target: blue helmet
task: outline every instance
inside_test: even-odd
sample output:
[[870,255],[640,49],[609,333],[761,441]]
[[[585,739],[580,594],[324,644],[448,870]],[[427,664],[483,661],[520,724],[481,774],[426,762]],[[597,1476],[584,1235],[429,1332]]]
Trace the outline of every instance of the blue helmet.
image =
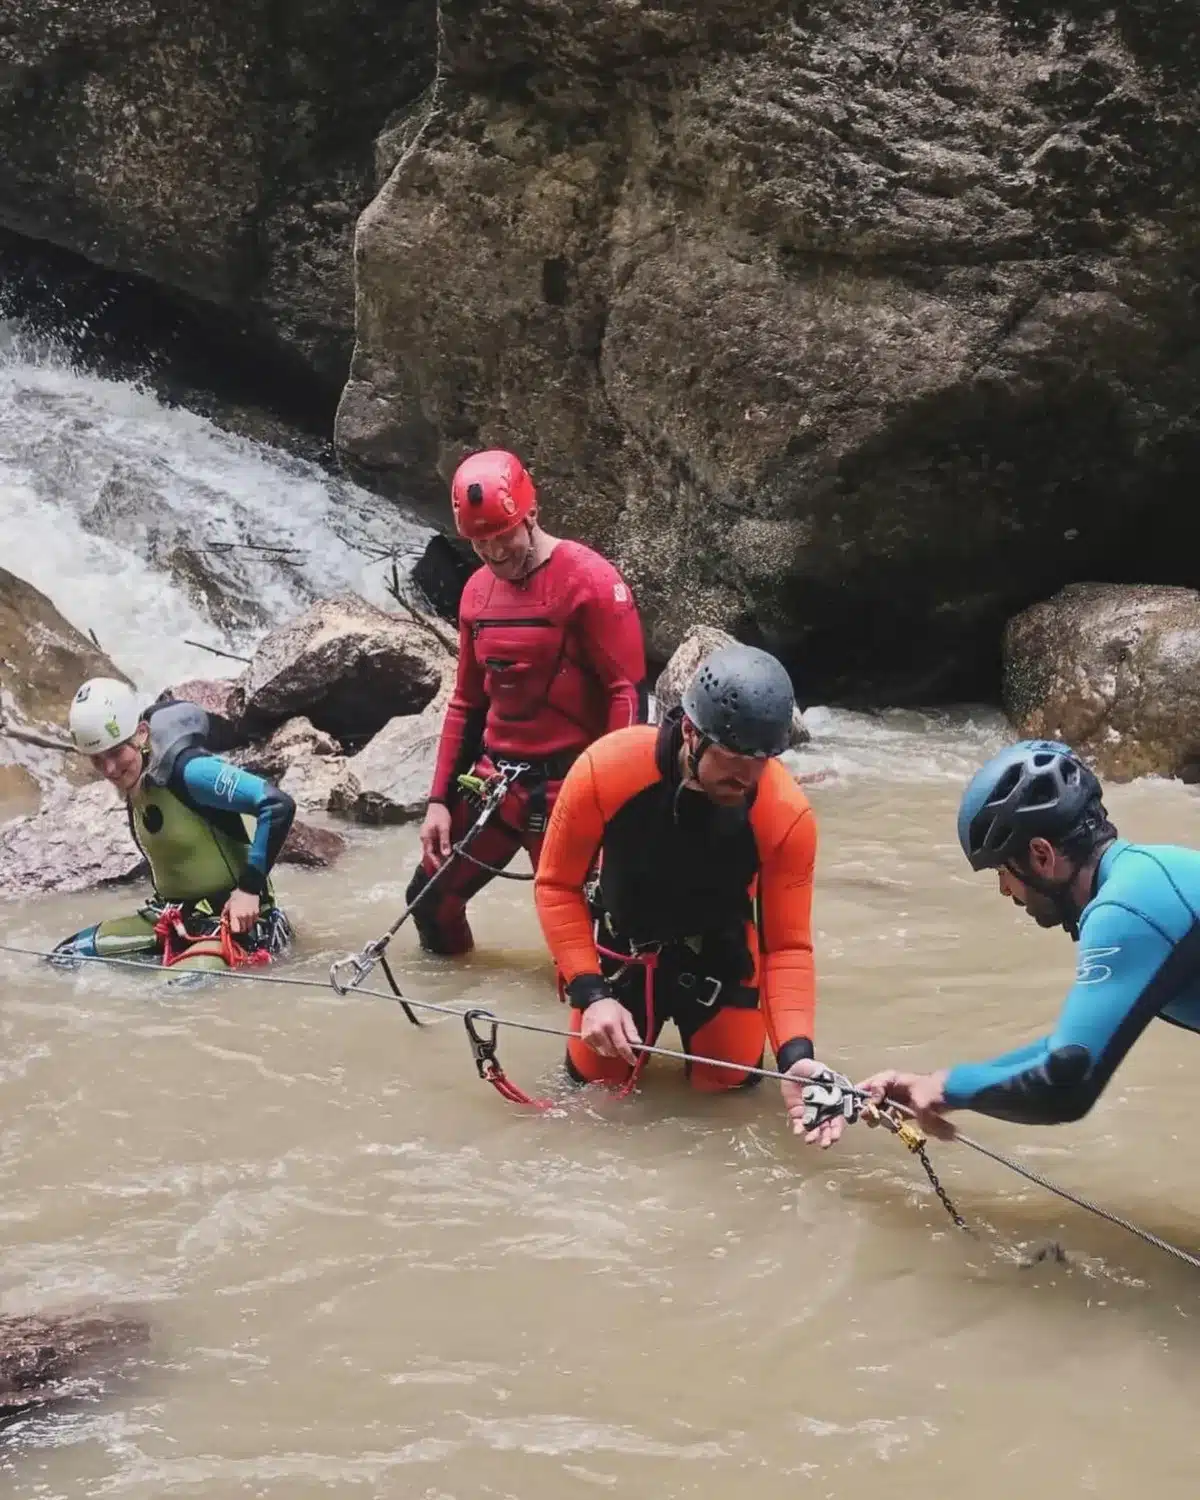
[[972,778],[961,800],[957,825],[960,845],[973,869],[998,868],[1024,853],[1035,836],[1053,840],[1074,830],[1103,795],[1097,776],[1063,742],[1048,740],[1026,740],[1004,749],[986,763]]

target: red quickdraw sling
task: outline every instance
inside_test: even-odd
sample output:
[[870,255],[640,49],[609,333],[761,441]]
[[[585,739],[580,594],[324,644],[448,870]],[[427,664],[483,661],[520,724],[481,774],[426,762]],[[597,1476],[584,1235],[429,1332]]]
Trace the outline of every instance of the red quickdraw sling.
[[154,933],[163,943],[161,962],[164,967],[171,967],[183,960],[201,957],[221,958],[230,969],[251,965],[270,964],[272,955],[265,949],[248,950],[236,941],[226,915],[222,914],[217,934],[193,935],[187,931],[181,906],[177,904],[165,907],[155,924]]
[[[542,1111],[554,1108],[554,1100],[530,1097],[507,1077],[497,1057],[497,1048],[499,1021],[492,1013],[480,1008],[474,1008],[462,1013],[480,1079],[490,1083],[507,1101]],[[487,1027],[486,1034],[480,1031],[480,1025]]]

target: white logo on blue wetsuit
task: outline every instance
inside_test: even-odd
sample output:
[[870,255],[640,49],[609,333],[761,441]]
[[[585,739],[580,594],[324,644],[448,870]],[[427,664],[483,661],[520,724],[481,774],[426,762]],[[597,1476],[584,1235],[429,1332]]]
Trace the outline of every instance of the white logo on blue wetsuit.
[[216,777],[213,784],[213,789],[216,796],[224,798],[232,804],[238,791],[241,779],[241,770],[233,765],[226,765]]
[[1121,951],[1119,946],[1115,946],[1080,950],[1076,978],[1076,984],[1098,984],[1112,977],[1112,966],[1099,961],[1117,954]]

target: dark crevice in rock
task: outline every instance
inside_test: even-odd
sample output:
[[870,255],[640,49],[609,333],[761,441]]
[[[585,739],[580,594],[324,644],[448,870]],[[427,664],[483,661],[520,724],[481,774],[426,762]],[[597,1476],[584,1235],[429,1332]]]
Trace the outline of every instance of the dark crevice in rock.
[[236,431],[278,443],[326,465],[335,463],[330,433],[340,387],[322,380],[294,353],[276,344],[243,317],[197,301],[146,278],[107,271],[66,250],[0,230],[0,316],[21,320],[23,338],[60,353],[73,364],[110,378],[141,382],[168,404],[184,406]]

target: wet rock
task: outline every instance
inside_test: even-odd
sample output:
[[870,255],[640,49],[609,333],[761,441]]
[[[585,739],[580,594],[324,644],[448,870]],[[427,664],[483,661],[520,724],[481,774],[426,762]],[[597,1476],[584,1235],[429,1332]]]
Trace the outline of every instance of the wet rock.
[[1192,534],[1191,454],[1200,438],[1200,366],[1180,355],[1196,343],[1194,144],[1200,124],[1200,36],[1185,7],[1130,3],[1049,10],[1011,0],[905,0],[812,6],[672,0],[442,0],[449,88],[436,118],[414,109],[379,146],[390,175],[358,226],[358,344],[336,424],[342,454],[397,485],[422,472],[440,493],[463,452],[495,442],[516,448],[533,469],[547,522],[608,552],[639,593],[651,652],[664,660],[696,622],[763,640],[779,651],[815,699],[922,701],[991,687],[1004,619],[1072,577],[1171,577]]
[[433,71],[436,8],[425,0],[404,3],[301,0],[281,7],[266,0],[208,0],[183,8],[166,0],[6,1],[0,101],[0,225],[79,252],[101,265],[144,274],[224,310],[289,350],[326,380],[341,382],[353,339],[353,223],[373,189],[373,138],[391,115],[428,87]]
[[140,1318],[102,1314],[62,1314],[53,1316],[35,1315],[0,1318],[0,1421],[7,1421],[31,1409],[97,1391],[106,1373],[110,1373],[137,1348],[149,1342],[150,1326]]
[[[684,689],[703,660],[713,652],[725,646],[737,644],[735,637],[712,626],[698,626],[690,631],[667,663],[656,682],[654,690],[660,718],[680,703]],[[793,714],[791,746],[797,748],[808,743],[811,737],[803,721],[801,710],[796,708]]]
[[345,777],[332,793],[329,810],[342,813],[366,824],[391,824],[423,817],[432,780],[444,713],[453,685],[452,675],[448,672],[442,690],[420,715],[393,718],[361,752],[345,761]]
[[278,783],[292,764],[311,758],[341,759],[342,747],[332,736],[316,728],[307,717],[301,715],[287,720],[266,739],[231,754],[228,759],[266,779]]
[[68,746],[67,719],[70,702],[81,683],[91,676],[108,676],[128,680],[103,651],[65,620],[49,599],[34,587],[0,567],[0,765],[23,768],[46,791],[63,778],[77,783],[91,776],[90,768]]
[[167,689],[169,696],[177,700],[193,703],[207,712],[219,716],[232,724],[240,717],[241,705],[236,686],[233,680],[190,679]]
[[1005,707],[1019,735],[1065,740],[1105,778],[1122,782],[1142,775],[1189,776],[1200,759],[1200,594],[1188,588],[1077,583],[1012,619],[1004,635]]
[[[61,787],[49,796],[38,813],[0,827],[0,898],[14,898],[45,891],[70,893],[126,883],[149,875],[148,867],[130,833],[125,806],[106,782],[96,781],[77,789]],[[280,856],[280,863],[316,866],[333,863],[345,847],[343,836],[331,830],[312,827],[296,819]]]
[[435,532],[412,569],[411,580],[420,590],[436,614],[448,622],[457,623],[459,604],[467,580],[478,569],[479,561],[469,543]]
[[293,714],[303,713],[314,726],[350,744],[367,740],[397,715],[418,714],[428,705],[454,670],[454,659],[437,634],[414,616],[400,617],[383,612],[352,593],[320,601],[298,618],[271,632],[260,644],[239,685],[244,695],[243,723],[249,728],[270,726]]
[[107,782],[97,781],[76,789],[59,788],[48,796],[38,814],[0,829],[0,895],[9,898],[42,891],[76,892],[132,880],[145,871],[145,863],[130,834],[125,808]]
[[327,868],[335,864],[345,851],[347,844],[345,836],[334,830],[305,823],[297,819],[293,824],[280,855],[279,862],[283,864],[293,864],[309,868]]

